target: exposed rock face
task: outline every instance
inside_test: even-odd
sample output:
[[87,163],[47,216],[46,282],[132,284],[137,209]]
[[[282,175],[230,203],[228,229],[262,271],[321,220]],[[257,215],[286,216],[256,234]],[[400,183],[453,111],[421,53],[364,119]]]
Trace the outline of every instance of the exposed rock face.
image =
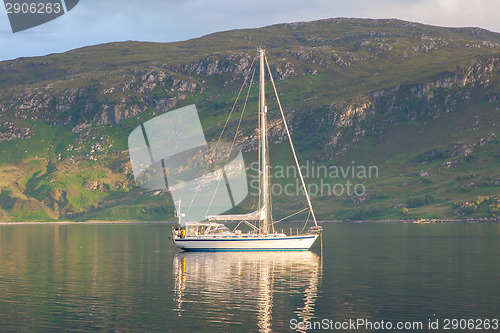
[[[391,89],[381,90],[359,96],[352,100],[339,105],[334,103],[327,107],[334,112],[323,112],[324,116],[318,120],[318,125],[327,124],[337,129],[353,127],[352,143],[358,141],[367,131],[376,128],[384,128],[383,124],[375,121],[370,125],[358,125],[375,114],[385,114],[387,123],[406,119],[415,120],[420,117],[431,116],[436,118],[442,113],[452,112],[460,102],[469,98],[469,91],[460,88],[487,85],[494,72],[500,71],[500,59],[495,56],[486,60],[475,63],[462,70],[460,74],[450,74],[425,83],[395,87]],[[343,134],[336,129],[325,143],[325,147],[336,147]],[[457,149],[456,156],[467,156],[472,152],[472,148]],[[491,95],[488,100],[489,103],[497,103],[496,95]],[[342,151],[336,153],[336,155],[343,153],[351,144],[347,143]]]
[[467,156],[473,153],[475,144],[466,144],[462,142],[457,143],[451,147],[450,154],[452,157],[459,156]]
[[12,122],[5,121],[5,122],[0,123],[0,143],[6,141],[10,141],[19,138],[24,139],[29,138],[33,136],[33,129],[26,127],[18,127]]
[[[428,82],[375,91],[371,93],[361,95],[347,102],[330,104],[322,110],[314,110],[314,114],[320,113],[320,117],[316,117],[310,112],[293,112],[289,122],[292,131],[304,127],[305,118],[313,118],[312,123],[301,129],[313,135],[330,127],[330,135],[323,143],[324,148],[333,149],[338,145],[345,133],[343,129],[351,128],[350,142],[343,142],[343,148],[339,151],[324,154],[324,159],[330,159],[342,154],[369,131],[384,128],[384,124],[378,121],[369,121],[376,113],[385,115],[386,124],[409,119],[413,121],[420,118],[430,116],[435,118],[444,113],[452,112],[459,103],[469,98],[469,91],[461,88],[487,85],[494,72],[500,71],[500,63],[499,58],[494,57],[471,65],[456,74],[449,74]],[[471,154],[474,146],[462,146],[458,144],[452,151],[452,156],[467,156]],[[281,142],[286,135],[283,128],[274,128],[277,124],[269,123],[270,131],[276,134],[271,142]],[[257,143],[253,134],[244,138],[251,143],[245,144],[245,150],[257,149]],[[295,56],[306,61],[310,57],[305,53],[299,53]],[[488,103],[497,103],[496,95],[490,95]],[[482,141],[486,142],[486,138]]]
[[[58,125],[79,124],[90,120],[94,125],[116,124],[122,120],[133,117],[145,111],[150,107],[164,112],[176,107],[179,102],[191,95],[203,93],[206,89],[206,85],[198,80],[205,76],[206,80],[224,78],[224,88],[232,88],[234,83],[240,81],[249,74],[250,66],[254,60],[247,55],[238,53],[233,55],[210,56],[181,66],[171,66],[167,64],[158,64],[151,66],[146,70],[138,69],[121,72],[119,79],[114,82],[108,81],[105,76],[90,80],[84,74],[72,73],[83,82],[79,87],[71,88],[60,88],[59,82],[30,87],[29,85],[0,102],[0,114],[11,113],[17,118],[32,120],[40,119]],[[297,76],[294,66],[290,61],[282,60],[272,67],[276,81]],[[78,113],[78,120],[74,117]]]
[[[5,102],[0,104],[0,114],[11,113],[17,118],[31,120],[39,119],[59,125],[73,124],[78,125],[89,120],[95,125],[115,124],[145,111],[149,106],[163,112],[176,106],[179,101],[186,98],[186,93],[191,94],[202,93],[205,89],[199,82],[190,78],[186,79],[174,77],[170,71],[154,68],[146,71],[139,71],[132,75],[124,73],[123,80],[115,83],[109,83],[88,84],[78,88],[57,88],[55,84],[50,84],[37,87],[29,87],[24,88],[8,98],[4,98]],[[82,119],[74,119],[76,114]],[[157,89],[162,93],[154,94]]]

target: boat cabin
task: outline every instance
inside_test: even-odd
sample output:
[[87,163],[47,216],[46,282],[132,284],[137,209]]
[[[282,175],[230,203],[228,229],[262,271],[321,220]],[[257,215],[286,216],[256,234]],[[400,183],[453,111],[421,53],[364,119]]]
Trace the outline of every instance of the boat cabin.
[[209,222],[198,222],[194,223],[185,223],[185,237],[193,236],[210,235],[216,234],[231,233],[230,229],[223,224],[219,223]]

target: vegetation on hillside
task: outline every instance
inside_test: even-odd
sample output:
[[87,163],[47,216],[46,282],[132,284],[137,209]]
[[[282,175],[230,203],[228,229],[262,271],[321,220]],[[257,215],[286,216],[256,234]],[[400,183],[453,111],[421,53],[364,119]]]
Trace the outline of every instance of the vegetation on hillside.
[[[339,19],[276,25],[257,29],[227,31],[184,42],[162,44],[158,43],[121,42],[88,47],[43,57],[23,58],[0,62],[0,220],[12,221],[57,220],[173,220],[173,205],[168,195],[161,191],[145,191],[135,186],[127,151],[127,137],[135,127],[159,114],[181,106],[196,104],[208,141],[216,140],[244,79],[248,75],[258,45],[266,49],[302,164],[312,168],[377,167],[377,174],[362,178],[359,174],[326,174],[307,177],[318,217],[324,219],[473,218],[497,218],[500,207],[500,151],[496,134],[496,123],[500,117],[500,34],[476,28],[442,28],[395,20]],[[255,160],[255,130],[257,117],[258,93],[254,87],[250,92],[238,144],[244,148],[247,165]],[[274,167],[291,165],[292,161],[275,106],[270,96],[270,127]],[[278,193],[272,203],[276,218],[288,215],[304,203],[298,198]],[[251,196],[234,210],[243,212],[252,209],[255,198]],[[279,176],[272,180],[277,185],[295,184],[296,178]],[[235,130],[242,107],[239,103],[227,130]],[[347,193],[357,185],[358,193]]]

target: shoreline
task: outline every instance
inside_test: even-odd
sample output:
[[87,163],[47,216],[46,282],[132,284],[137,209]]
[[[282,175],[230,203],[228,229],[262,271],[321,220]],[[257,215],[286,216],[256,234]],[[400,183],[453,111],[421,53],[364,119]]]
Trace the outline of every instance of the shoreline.
[[5,225],[48,225],[52,224],[57,225],[79,225],[83,224],[88,225],[117,224],[175,224],[178,222],[168,221],[83,221],[79,222],[75,221],[31,221],[33,222],[27,221],[15,221],[9,222],[1,221],[0,226]]
[[[373,223],[383,223],[388,224],[393,223],[416,224],[445,223],[491,223],[500,222],[498,219],[492,218],[470,218],[465,220],[453,219],[422,219],[400,220],[317,220],[318,224],[329,223],[350,223],[354,224]],[[10,221],[12,222],[1,221],[0,226],[9,225],[89,225],[105,225],[128,224],[177,224],[177,221],[105,221],[93,220],[91,221],[83,221],[79,222],[75,221]],[[304,221],[293,220],[291,221],[281,222],[283,223],[304,223]]]

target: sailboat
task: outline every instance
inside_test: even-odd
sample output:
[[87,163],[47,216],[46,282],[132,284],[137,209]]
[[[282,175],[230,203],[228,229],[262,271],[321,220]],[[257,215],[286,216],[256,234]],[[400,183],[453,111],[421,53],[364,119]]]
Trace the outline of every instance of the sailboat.
[[[186,251],[306,251],[310,249],[322,231],[322,227],[318,225],[312,206],[309,194],[306,187],[284,114],[267,60],[265,50],[259,49],[260,76],[259,85],[259,169],[259,207],[256,211],[246,214],[218,215],[206,216],[207,221],[197,222],[184,221],[185,214],[181,212],[181,201],[177,202],[176,212],[178,217],[178,226],[173,228],[173,237],[172,241],[175,246]],[[271,211],[269,163],[268,145],[267,110],[265,91],[265,72],[266,64],[269,73],[283,121],[284,126],[287,133],[298,172],[308,205],[309,214],[315,224],[304,233],[288,234],[275,231]],[[251,231],[245,233],[240,230],[231,230],[220,221],[238,221],[243,222],[252,227]],[[249,221],[255,221],[255,225]]]

